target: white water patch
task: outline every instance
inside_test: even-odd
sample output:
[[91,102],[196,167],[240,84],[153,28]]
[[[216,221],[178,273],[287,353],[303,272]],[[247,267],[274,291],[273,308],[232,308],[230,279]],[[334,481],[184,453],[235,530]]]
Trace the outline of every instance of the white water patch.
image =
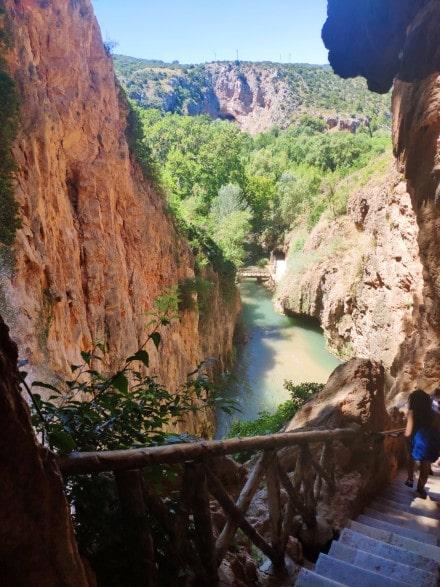
[[286,260],[284,259],[277,259],[275,262],[275,270],[274,279],[276,283],[279,283],[284,275],[286,270]]

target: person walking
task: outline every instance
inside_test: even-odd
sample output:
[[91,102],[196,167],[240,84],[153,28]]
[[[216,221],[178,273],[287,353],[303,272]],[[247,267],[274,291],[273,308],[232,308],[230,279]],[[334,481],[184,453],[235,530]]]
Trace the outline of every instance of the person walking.
[[409,453],[408,464],[408,477],[405,483],[408,487],[413,487],[414,481],[414,467],[415,461],[419,461],[419,476],[417,484],[417,492],[422,499],[426,499],[427,495],[425,488],[426,483],[431,470],[431,463],[435,462],[440,456],[440,434],[435,421],[435,413],[433,409],[431,396],[421,389],[417,389],[409,395],[407,423],[405,434],[408,442]]

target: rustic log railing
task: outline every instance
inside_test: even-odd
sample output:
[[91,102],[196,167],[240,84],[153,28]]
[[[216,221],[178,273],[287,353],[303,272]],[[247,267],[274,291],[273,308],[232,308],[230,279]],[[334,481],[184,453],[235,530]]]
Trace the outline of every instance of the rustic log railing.
[[[275,572],[281,574],[286,570],[284,564],[286,547],[298,516],[306,527],[313,528],[317,525],[317,506],[324,490],[329,497],[335,492],[335,471],[334,442],[349,443],[367,441],[366,434],[349,428],[285,433],[220,441],[205,441],[135,449],[86,453],[73,453],[59,460],[60,468],[65,476],[114,472],[122,509],[131,523],[131,529],[136,535],[137,559],[142,566],[146,585],[157,586],[157,568],[154,542],[147,521],[147,513],[155,517],[171,538],[169,543],[174,559],[188,565],[197,574],[198,584],[216,585],[218,581],[218,568],[229,549],[238,529],[271,561]],[[184,507],[179,518],[172,518],[162,499],[147,484],[141,470],[154,465],[178,465],[183,467],[180,495]],[[216,473],[215,463],[219,458],[239,453],[259,453],[236,500],[230,496]],[[253,498],[265,479],[271,540],[266,540],[245,517]],[[226,521],[221,531],[216,536],[211,516],[211,495],[224,511]],[[287,471],[282,464],[278,450],[296,447],[293,471]],[[376,438],[387,435],[394,436],[401,434],[403,430],[393,430],[375,434]],[[282,488],[288,497],[284,506],[281,497]],[[187,536],[191,523],[194,529],[191,540]]]

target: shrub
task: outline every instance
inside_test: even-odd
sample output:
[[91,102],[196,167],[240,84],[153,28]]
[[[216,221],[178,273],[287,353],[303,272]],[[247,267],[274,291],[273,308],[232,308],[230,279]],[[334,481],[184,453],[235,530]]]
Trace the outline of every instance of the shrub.
[[259,435],[272,434],[280,431],[293,417],[300,408],[315,394],[323,389],[323,384],[313,383],[294,384],[290,381],[285,381],[284,386],[291,394],[291,398],[285,402],[279,405],[275,412],[262,411],[255,420],[247,421],[233,421],[228,437],[245,437]]
[[[127,358],[116,372],[108,375],[103,368],[104,346],[97,343],[92,350],[82,353],[83,364],[71,366],[72,374],[71,378],[58,384],[34,382],[31,390],[24,381],[26,374],[22,373],[22,381],[32,400],[32,421],[42,443],[61,454],[76,451],[116,450],[162,443],[168,439],[166,429],[180,421],[188,414],[220,405],[228,412],[232,405],[219,401],[213,394],[208,380],[200,366],[190,375],[188,381],[174,393],[169,391],[152,376],[145,373],[149,366],[148,345],[160,351],[161,336],[159,330],[170,324],[177,310],[176,288],[157,300],[155,310],[150,323],[151,331],[137,352]],[[125,540],[123,513],[120,509],[114,475],[103,473],[98,475],[81,475],[67,479],[65,489],[72,507],[74,524],[80,550],[88,558],[98,576],[98,583],[108,585],[139,585],[138,569],[131,550],[133,543]],[[172,584],[172,578],[185,571],[177,561],[171,561],[167,548],[167,535],[153,517],[149,522],[158,548],[158,557],[162,584]],[[145,469],[143,473],[148,486],[155,484],[161,490],[176,474],[176,470],[167,467]],[[170,515],[174,515],[176,505],[168,501]],[[42,390],[50,396],[45,398],[35,390]],[[176,437],[175,441],[182,442],[183,438]]]

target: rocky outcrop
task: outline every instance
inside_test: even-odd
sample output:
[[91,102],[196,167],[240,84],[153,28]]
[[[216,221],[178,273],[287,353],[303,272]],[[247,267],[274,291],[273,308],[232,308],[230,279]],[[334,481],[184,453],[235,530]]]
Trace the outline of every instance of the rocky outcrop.
[[439,88],[440,54],[438,35],[440,24],[440,4],[435,0],[400,1],[392,0],[370,0],[361,6],[353,0],[338,1],[329,0],[329,18],[324,29],[324,39],[330,51],[330,60],[336,72],[343,76],[364,75],[373,89],[387,90],[396,76],[393,99],[394,129],[393,133],[395,150],[408,186],[419,229],[419,248],[423,271],[423,303],[413,315],[406,340],[402,344],[394,365],[399,383],[395,391],[406,393],[416,381],[428,389],[438,385],[440,378],[440,290],[439,286],[440,248],[438,242],[440,176],[439,172],[440,148],[438,139],[440,131],[440,92]]
[[287,263],[287,271],[277,290],[277,302],[285,312],[310,316],[319,320],[324,330],[329,346],[344,358],[357,357],[381,361],[390,370],[411,327],[414,312],[418,311],[422,296],[422,269],[417,242],[418,233],[415,215],[405,183],[397,172],[390,169],[385,175],[380,174],[349,198],[346,216],[322,219],[306,241],[302,252],[291,251]]
[[[130,97],[143,107],[155,108],[162,111],[193,115],[206,114],[214,118],[230,120],[238,123],[241,129],[252,134],[270,130],[274,126],[285,128],[304,113],[324,118],[329,127],[354,132],[362,124],[368,123],[367,119],[373,110],[385,126],[389,124],[389,96],[381,97],[368,92],[364,80],[355,80],[346,85],[326,66],[282,63],[234,61],[217,62],[186,66],[174,63],[157,62],[115,54],[114,61],[118,77]],[[357,115],[353,115],[353,102],[361,106]],[[330,97],[337,96],[337,101]]]
[[[3,0],[12,48],[5,57],[17,87],[20,103],[20,129],[12,151],[17,164],[16,193],[22,226],[16,235],[14,268],[9,272],[5,266],[1,270],[2,312],[7,318],[22,355],[41,371],[43,365],[57,372],[67,372],[70,364],[78,364],[80,351],[89,348],[94,340],[107,344],[109,364],[115,364],[134,350],[144,338],[154,300],[169,288],[194,277],[194,260],[188,245],[176,230],[162,197],[147,179],[129,148],[130,129],[127,125],[127,105],[115,80],[111,59],[105,49],[89,0]],[[206,328],[195,306],[182,311],[178,320],[164,334],[160,357],[151,351],[151,370],[168,386],[176,388],[203,359],[213,356],[219,371],[230,361],[237,304],[236,294],[225,301],[218,276],[213,275],[213,295],[207,318],[210,328]]]
[[[326,520],[334,530],[340,530],[351,517],[360,513],[366,502],[391,480],[402,460],[402,452],[403,446],[401,440],[390,437],[384,439],[369,434],[402,427],[402,417],[393,411],[389,413],[386,408],[386,400],[389,393],[389,380],[382,364],[376,361],[352,359],[334,370],[323,390],[308,402],[295,416],[286,428],[290,431],[299,429],[316,428],[328,429],[354,427],[359,433],[358,440],[350,443],[335,443],[334,459],[336,466],[336,477],[337,489],[334,495],[320,501],[318,511],[321,520]],[[288,451],[284,456],[284,460],[288,462],[289,456]]]
[[0,316],[0,552],[1,582],[5,587],[21,585],[37,585],[43,587],[56,587],[60,585],[79,587],[91,585],[79,556],[72,528],[68,506],[64,496],[61,476],[54,456],[38,444],[33,432],[28,409],[20,394],[17,367],[17,348],[10,340],[6,326]]
[[306,427],[327,429],[342,428],[354,425],[359,426],[368,431],[381,431],[387,429],[390,419],[386,410],[385,401],[387,386],[387,379],[384,367],[381,363],[363,359],[352,359],[334,370],[323,390],[317,394],[296,414],[287,427],[288,431]]
[[253,134],[264,131],[274,126],[284,127],[290,122],[292,114],[300,105],[298,97],[293,94],[285,77],[280,75],[279,71],[275,68],[259,68],[251,64],[239,66],[231,64],[208,64],[207,69],[211,76],[214,94],[218,102],[218,117],[226,118],[237,121],[242,129]]

